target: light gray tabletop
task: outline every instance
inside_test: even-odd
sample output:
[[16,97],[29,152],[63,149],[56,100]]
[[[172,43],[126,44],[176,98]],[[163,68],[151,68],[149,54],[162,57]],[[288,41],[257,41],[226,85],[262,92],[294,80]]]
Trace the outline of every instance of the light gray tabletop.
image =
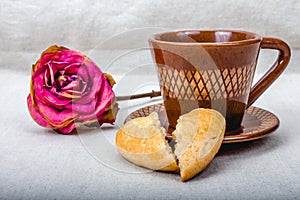
[[[283,75],[255,102],[255,106],[265,109],[275,114],[280,120],[280,126],[274,133],[264,139],[243,143],[223,145],[216,157],[204,171],[188,182],[182,183],[178,174],[147,171],[131,165],[114,151],[114,138],[117,128],[128,113],[139,107],[160,102],[160,100],[140,100],[119,104],[122,108],[115,126],[105,126],[101,129],[83,130],[81,135],[61,135],[36,125],[30,116],[27,109],[26,98],[29,92],[29,71],[25,72],[1,68],[0,79],[2,84],[0,88],[1,95],[0,100],[1,109],[0,122],[0,199],[289,199],[299,199],[300,191],[300,102],[300,86],[299,55],[300,51],[293,51],[293,59]],[[156,83],[149,80],[147,84],[135,89],[135,93],[151,87]],[[148,76],[134,75],[134,81],[145,81]],[[126,94],[126,84],[121,87]],[[117,87],[117,92],[121,89]]]

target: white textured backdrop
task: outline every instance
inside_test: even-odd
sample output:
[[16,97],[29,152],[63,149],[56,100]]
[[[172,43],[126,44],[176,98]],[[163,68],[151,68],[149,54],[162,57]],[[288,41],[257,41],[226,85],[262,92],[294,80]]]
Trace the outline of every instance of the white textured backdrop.
[[294,48],[300,48],[300,0],[289,0],[285,1],[279,0],[255,0],[251,1],[245,0],[216,0],[212,1],[208,0],[151,0],[135,1],[131,0],[119,1],[95,0],[43,0],[39,1],[31,0],[1,0],[0,5],[0,67],[29,69],[32,62],[42,50],[53,44],[64,45],[82,51],[87,51],[94,48],[94,46],[112,35],[137,28],[152,27],[160,27],[172,29],[213,29],[217,28],[240,29],[246,30],[258,33],[264,36],[270,36],[282,38],[286,41]]
[[[0,199],[125,199],[263,199],[299,199],[300,195],[300,114],[300,95],[299,91],[300,79],[300,0],[146,0],[111,1],[107,0],[0,0],[0,95]],[[106,151],[97,151],[103,142],[97,138],[91,143],[86,138],[94,139],[93,135],[108,138],[107,146],[114,141],[115,135],[110,133],[115,130],[108,127],[99,130],[94,128],[91,134],[81,134],[84,136],[55,134],[36,125],[28,114],[26,98],[29,93],[30,69],[42,50],[53,44],[63,45],[87,53],[106,72],[110,72],[118,82],[114,88],[116,95],[127,95],[144,92],[158,85],[153,67],[146,68],[151,56],[147,48],[142,49],[147,43],[146,38],[141,37],[155,31],[144,27],[153,27],[173,29],[211,29],[220,28],[241,29],[255,32],[265,36],[279,37],[288,42],[293,48],[293,57],[287,69],[288,73],[283,74],[254,104],[270,111],[280,118],[280,127],[274,134],[264,139],[242,144],[224,146],[209,167],[191,181],[182,184],[178,175],[170,173],[161,173],[157,172],[140,174],[127,173],[112,169],[123,165],[115,162],[117,157],[107,157],[112,155]],[[155,104],[157,100],[140,99],[121,104],[117,120],[122,123],[129,113],[138,107],[145,106],[144,102]],[[262,70],[267,69],[275,59],[276,53],[268,51],[258,59]],[[107,54],[90,51],[100,43],[116,34],[120,34],[107,41],[101,50],[107,50]],[[139,49],[141,51],[127,51],[126,47]],[[105,59],[113,60],[107,68]],[[265,63],[261,58],[267,59]],[[109,49],[115,49],[112,53]]]

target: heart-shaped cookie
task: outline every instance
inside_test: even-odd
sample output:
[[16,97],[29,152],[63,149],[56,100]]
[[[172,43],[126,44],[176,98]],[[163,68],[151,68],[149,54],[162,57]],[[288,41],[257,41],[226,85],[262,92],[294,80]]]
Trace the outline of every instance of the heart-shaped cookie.
[[117,133],[116,138],[116,143],[117,149],[122,156],[129,161],[139,166],[155,170],[170,171],[174,171],[178,169],[176,158],[177,156],[180,170],[181,180],[185,181],[193,177],[204,169],[211,162],[221,146],[224,136],[226,124],[223,116],[217,111],[210,109],[199,108],[179,117],[176,129],[172,134],[176,141],[174,154],[168,143],[165,139],[166,133],[165,129],[161,126],[158,116],[156,112],[151,113],[149,116],[145,117],[136,118],[124,124]]

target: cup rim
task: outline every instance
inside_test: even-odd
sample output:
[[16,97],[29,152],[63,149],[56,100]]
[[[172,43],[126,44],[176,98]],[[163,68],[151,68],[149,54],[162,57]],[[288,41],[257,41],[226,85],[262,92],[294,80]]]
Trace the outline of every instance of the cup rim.
[[[151,36],[148,41],[150,42],[163,44],[189,46],[199,45],[204,46],[236,46],[252,44],[262,41],[262,37],[258,34],[246,31],[239,30],[221,29],[189,29],[187,30],[181,30],[165,32],[158,33]],[[162,35],[169,34],[179,33],[181,32],[183,33],[188,32],[224,32],[239,33],[248,35],[252,36],[251,38],[247,39],[234,41],[224,42],[185,42],[169,41],[157,39]]]

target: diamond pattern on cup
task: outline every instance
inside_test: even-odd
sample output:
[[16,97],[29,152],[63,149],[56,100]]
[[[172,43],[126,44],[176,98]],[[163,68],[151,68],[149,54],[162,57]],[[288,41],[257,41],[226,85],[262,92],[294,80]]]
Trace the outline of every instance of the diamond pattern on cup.
[[251,88],[247,87],[251,84],[253,77],[252,73],[255,68],[251,65],[247,65],[245,66],[220,69],[212,70],[211,69],[198,71],[186,70],[177,70],[168,66],[158,67],[160,85],[166,96],[168,96],[171,98],[177,98],[181,100],[210,100],[223,99],[229,97],[231,98],[247,94]]

